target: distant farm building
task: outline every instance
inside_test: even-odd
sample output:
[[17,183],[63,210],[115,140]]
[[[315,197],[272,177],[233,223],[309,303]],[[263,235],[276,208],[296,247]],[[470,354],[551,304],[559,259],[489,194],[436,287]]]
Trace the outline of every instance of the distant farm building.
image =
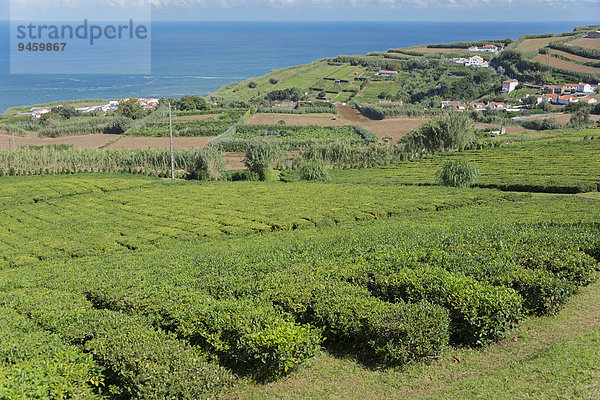
[[487,104],[487,108],[491,110],[507,110],[508,108],[508,107],[505,103],[501,102],[490,102]]
[[588,104],[592,104],[597,103],[597,99],[589,97],[582,97],[578,99],[580,100],[578,101]]
[[477,52],[488,53],[497,54],[499,50],[497,46],[495,45],[487,44],[481,47],[475,46],[473,46],[468,48],[469,53],[470,52]]
[[379,72],[380,77],[381,76],[396,76],[398,75],[398,71],[387,71],[383,70]]
[[515,79],[511,79],[503,82],[502,89],[502,91],[506,93],[510,93],[515,90],[518,85],[519,81]]

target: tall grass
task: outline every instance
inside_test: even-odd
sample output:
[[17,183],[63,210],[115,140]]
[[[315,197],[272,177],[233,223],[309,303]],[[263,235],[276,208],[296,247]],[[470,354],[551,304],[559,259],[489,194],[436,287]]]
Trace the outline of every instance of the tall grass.
[[[51,146],[41,147],[21,147],[13,151],[11,156],[10,151],[0,150],[0,174],[57,174],[83,172],[124,172],[139,173],[162,176],[167,174],[170,169],[170,154],[168,150],[149,149],[131,150],[114,150],[59,148]],[[199,175],[199,170],[208,171],[207,176],[211,179],[220,179],[220,173],[224,167],[217,154],[206,154],[217,150],[209,150],[184,149],[175,151],[175,166],[178,176]]]

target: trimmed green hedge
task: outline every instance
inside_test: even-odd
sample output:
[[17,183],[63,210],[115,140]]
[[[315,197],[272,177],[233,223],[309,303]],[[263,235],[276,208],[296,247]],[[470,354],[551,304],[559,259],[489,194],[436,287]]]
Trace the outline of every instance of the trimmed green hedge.
[[403,301],[416,302],[426,300],[447,308],[450,312],[452,341],[470,345],[479,345],[498,340],[504,336],[509,330],[516,326],[523,316],[522,309],[522,297],[512,289],[492,285],[477,281],[472,278],[451,273],[443,269],[430,266],[413,269],[405,268],[390,274],[380,273],[368,274],[357,279],[361,283],[368,287],[375,295],[392,302]]
[[427,302],[412,304],[399,303],[391,304],[372,297],[366,289],[342,282],[329,282],[319,283],[292,279],[286,283],[279,279],[274,280],[267,295],[274,304],[295,315],[300,321],[322,327],[329,344],[337,346],[348,346],[360,349],[376,359],[390,365],[401,365],[411,361],[427,359],[437,356],[449,340],[449,322],[447,310]]

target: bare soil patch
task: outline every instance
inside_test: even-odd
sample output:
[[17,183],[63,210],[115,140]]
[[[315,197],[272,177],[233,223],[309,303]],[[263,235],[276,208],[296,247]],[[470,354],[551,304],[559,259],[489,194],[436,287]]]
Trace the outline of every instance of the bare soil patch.
[[[76,136],[72,135],[56,138],[39,137],[36,132],[31,132],[24,136],[15,136],[15,142],[18,147],[23,146],[37,146],[60,145],[71,145],[77,148],[98,148],[103,146],[113,140],[117,139],[121,135],[107,134],[92,134]],[[12,140],[10,135],[0,134],[0,149],[10,149]]]
[[386,119],[379,121],[373,121],[361,124],[376,134],[378,138],[382,139],[386,137],[391,138],[394,143],[411,131],[420,128],[424,121],[428,119],[428,117],[413,117],[409,118]]
[[594,49],[600,50],[600,38],[580,38],[573,41],[571,41],[567,43],[568,45],[577,46]]
[[[169,137],[123,137],[105,148],[110,149],[127,149],[129,150],[146,148],[159,149],[170,149],[170,142]],[[174,137],[174,148],[178,149],[191,148],[204,148],[213,137]]]
[[551,66],[564,69],[580,72],[585,72],[600,73],[600,68],[591,67],[560,59],[553,57],[549,57],[545,55],[539,54],[533,60],[540,63],[544,64],[548,64]]

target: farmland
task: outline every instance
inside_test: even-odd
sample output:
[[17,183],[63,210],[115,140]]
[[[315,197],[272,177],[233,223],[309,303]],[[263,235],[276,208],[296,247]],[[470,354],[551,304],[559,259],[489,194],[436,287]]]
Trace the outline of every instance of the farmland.
[[[38,348],[32,360],[12,356],[9,367],[2,363],[3,393],[36,395],[12,377],[53,356],[59,363],[69,356],[77,375],[62,386],[65,394],[97,392],[99,397],[132,396],[201,398],[220,391],[263,390],[262,379],[273,379],[316,356],[309,364],[359,365],[373,362],[390,366],[441,355],[448,343],[484,344],[502,338],[528,314],[554,314],[580,287],[590,284],[597,262],[589,255],[598,252],[597,205],[586,199],[505,194],[491,190],[381,185],[361,178],[362,184],[263,183],[171,184],[147,178],[83,175],[70,177],[31,177],[1,178],[6,195],[2,200],[3,221],[10,221],[2,237],[7,262],[0,272],[3,328],[22,341],[2,344],[31,353],[39,336],[51,339],[54,347]],[[64,371],[37,371],[49,376],[48,382],[64,382]],[[359,374],[373,380],[382,372],[395,381],[395,369]],[[340,350],[357,358],[335,358]],[[418,347],[407,346],[407,337],[418,341]],[[466,289],[470,294],[468,298],[455,297]],[[105,381],[106,391],[93,389]],[[316,355],[321,345],[328,353]],[[466,227],[464,221],[479,221]],[[164,372],[148,375],[150,369]]]
[[[13,355],[0,361],[0,394],[7,396],[39,397],[33,388],[15,378],[26,371],[36,371],[32,379],[47,376],[42,391],[99,398],[142,397],[205,398],[219,393],[269,399],[287,391],[279,382],[283,377],[294,387],[305,379],[317,379],[327,367],[364,382],[387,381],[348,397],[369,396],[395,385],[399,398],[408,396],[405,371],[430,370],[438,375],[452,353],[476,361],[489,353],[475,349],[531,329],[531,320],[560,312],[578,292],[595,281],[599,244],[597,200],[557,194],[512,193],[483,188],[459,189],[436,186],[435,174],[442,159],[459,156],[471,161],[482,171],[478,184],[491,188],[511,184],[523,191],[589,191],[598,184],[598,140],[576,140],[514,145],[442,155],[383,168],[332,171],[332,182],[173,182],[130,174],[91,174],[1,177],[0,214],[0,328],[16,340],[4,343],[0,349]],[[346,389],[327,378],[300,391],[314,397],[323,390],[343,394]],[[478,388],[470,385],[447,391],[441,384],[432,390],[455,398],[466,392],[495,394],[493,387]],[[582,342],[559,342],[571,352],[593,340],[582,333]],[[39,369],[50,360],[52,365],[68,362],[73,370]],[[582,379],[597,376],[592,369]],[[430,367],[422,361],[440,360]],[[35,345],[42,339],[47,347]]]
[[[214,399],[347,398],[351,399],[598,398],[600,377],[600,132],[590,124],[543,131],[526,130],[513,123],[504,135],[491,138],[490,129],[509,123],[508,112],[461,114],[439,110],[440,98],[495,99],[503,78],[491,69],[462,67],[444,62],[443,55],[461,53],[472,44],[459,42],[329,59],[283,69],[222,88],[200,109],[180,110],[174,122],[176,180],[170,181],[169,123],[163,108],[135,119],[112,115],[53,119],[43,125],[10,114],[3,117],[5,131],[17,129],[15,150],[8,134],[0,138],[0,399],[88,398],[93,399]],[[443,186],[442,169],[467,166],[473,181],[459,187]],[[514,52],[533,53],[558,37],[520,40]],[[354,102],[356,106],[325,104],[322,99]],[[380,69],[399,69],[398,76],[380,76]],[[236,159],[225,172],[224,150]],[[565,124],[571,113],[550,115]],[[96,133],[118,126],[120,135]],[[489,131],[475,132],[473,120]],[[78,135],[84,125],[92,135]]]

